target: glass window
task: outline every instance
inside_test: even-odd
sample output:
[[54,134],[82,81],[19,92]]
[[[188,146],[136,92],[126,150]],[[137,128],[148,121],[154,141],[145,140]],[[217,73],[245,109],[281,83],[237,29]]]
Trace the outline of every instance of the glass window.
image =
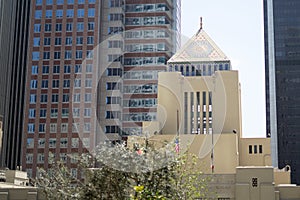
[[38,140],[38,147],[40,148],[44,148],[45,146],[45,140],[46,139],[42,138]]
[[72,37],[66,37],[66,45],[72,45]]
[[60,72],[60,66],[59,65],[55,65],[54,67],[53,65],[53,73],[55,74],[59,74]]
[[72,51],[70,50],[66,51],[65,52],[65,59],[71,59],[72,57]]
[[254,145],[254,154],[257,154],[257,145]]
[[69,108],[63,108],[62,111],[62,116],[63,118],[67,118],[69,115]]
[[52,100],[51,98],[52,103],[58,103],[59,97],[59,95],[57,94],[52,94]]
[[47,103],[48,101],[48,95],[46,94],[41,94],[40,99],[41,103]]
[[62,123],[61,126],[61,132],[66,132],[64,133],[68,132],[68,124],[66,123]]
[[42,88],[48,88],[48,80],[42,80],[41,87]]
[[43,52],[43,59],[47,60],[50,59],[50,52]]
[[35,109],[29,109],[29,118],[35,118],[36,117],[36,113]]
[[57,51],[55,51],[54,54],[54,59],[60,59],[61,57],[61,52]]
[[36,5],[42,5],[42,0],[36,0]]
[[44,133],[46,129],[46,124],[42,123],[40,124],[39,125],[39,132],[40,132]]
[[36,10],[35,13],[35,19],[41,19],[42,15],[42,11],[40,10]]
[[51,123],[50,126],[50,133],[56,133],[57,131],[57,124],[55,123]]
[[72,9],[67,9],[67,13],[66,14],[67,18],[73,18],[74,16],[74,10]]
[[63,94],[63,102],[69,102],[69,94]]
[[46,10],[46,18],[52,18],[52,10]]
[[84,16],[84,9],[78,9],[77,12],[77,17],[79,18],[83,18]]
[[56,10],[56,18],[62,18],[63,16],[63,10]]
[[34,24],[34,31],[35,33],[39,33],[41,30],[41,25],[39,24]]
[[51,113],[50,117],[53,118],[57,118],[58,114],[58,109],[56,108],[51,108]]
[[78,4],[84,4],[85,2],[85,0],[78,0]]
[[91,4],[94,4],[95,2],[95,0],[89,0],[87,1]]
[[88,36],[87,39],[87,44],[94,44],[94,37],[92,36]]
[[74,0],[67,0],[67,3],[70,4],[74,4]]
[[56,24],[56,30],[57,32],[61,32],[62,30],[62,25],[63,24],[60,23]]
[[33,46],[40,46],[40,38],[38,37],[34,37],[33,40]]
[[49,72],[49,66],[43,66],[42,69],[42,73],[44,74],[48,74]]
[[259,145],[259,153],[262,154],[263,152],[263,150],[262,145]]
[[39,60],[40,53],[38,52],[32,52],[32,60]]
[[47,109],[40,109],[40,117],[42,118],[46,118]]
[[63,5],[64,4],[64,0],[57,0],[56,3],[57,1],[57,5]]
[[46,5],[52,5],[53,4],[53,0],[46,0]]
[[83,54],[82,51],[83,50],[76,50],[76,59],[81,59]]
[[81,73],[82,71],[81,65],[75,65],[75,73]]
[[88,17],[94,17],[95,15],[95,9],[93,8],[89,8],[88,11]]
[[93,50],[87,50],[86,54],[87,52],[86,57],[88,59],[92,59],[93,57]]
[[84,23],[77,23],[77,30],[78,32],[82,32],[84,29]]
[[72,25],[74,24],[71,23],[67,23],[66,26],[66,31],[72,31],[72,27],[74,27]]
[[70,86],[70,80],[66,79],[68,80],[64,80],[63,85],[64,88],[69,88]]
[[35,94],[30,94],[30,104],[32,104],[36,103],[37,95]]
[[95,23],[93,22],[88,22],[88,29],[89,31],[94,30]]
[[85,87],[89,88],[92,87],[92,79],[86,79],[85,82]]
[[83,44],[83,37],[81,36],[77,36],[76,39],[76,44]]
[[86,64],[86,73],[92,73],[93,65],[91,64]]
[[61,45],[61,43],[62,39],[60,37],[56,37],[55,40],[55,45]]
[[44,44],[45,46],[49,46],[51,43],[51,38],[50,37],[46,37],[45,39],[44,37]]
[[69,65],[65,65],[64,68],[64,73],[69,74],[67,73],[71,73],[71,66]]
[[85,94],[85,102],[91,102],[92,98],[92,95],[90,93],[86,93],[88,94]]
[[72,148],[78,148],[79,144],[79,138],[72,138],[72,143],[71,144]]
[[52,80],[52,88],[59,88],[59,80]]
[[29,122],[28,127],[27,131],[28,129],[28,133],[34,133],[35,129],[35,124],[30,123]]
[[252,149],[252,145],[249,145],[249,154],[252,154],[253,153]]
[[45,24],[45,32],[50,32],[51,30],[51,24]]

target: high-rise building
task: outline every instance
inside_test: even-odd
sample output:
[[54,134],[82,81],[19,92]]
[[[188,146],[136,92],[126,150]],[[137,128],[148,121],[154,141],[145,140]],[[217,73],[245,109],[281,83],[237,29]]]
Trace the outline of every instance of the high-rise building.
[[28,31],[29,25],[30,1],[6,0],[0,0],[0,72],[0,113],[3,117],[3,136],[0,163],[1,167],[7,167],[11,169],[15,169],[21,165],[21,150],[23,122],[23,116],[26,73],[27,45],[29,29]]
[[272,148],[272,157],[273,165],[281,168],[287,165],[291,165],[292,175],[292,182],[300,185],[300,150],[299,146],[300,142],[300,105],[299,107],[300,99],[299,93],[300,85],[300,48],[299,44],[300,38],[300,14],[298,11],[300,8],[300,2],[296,0],[288,0],[284,1],[278,0],[264,0],[264,18],[265,58],[266,96],[267,132],[268,136],[271,136]]
[[72,158],[94,148],[100,141],[107,140],[119,141],[124,136],[140,131],[141,121],[154,120],[156,116],[157,80],[157,72],[166,70],[166,62],[171,56],[178,44],[180,24],[180,1],[162,0],[135,1],[129,0],[37,0],[32,3],[27,76],[23,155],[22,167],[33,177],[37,176],[36,167],[48,168],[49,157],[53,154],[55,158],[65,162],[71,169],[72,173],[80,178],[76,168],[76,160]]

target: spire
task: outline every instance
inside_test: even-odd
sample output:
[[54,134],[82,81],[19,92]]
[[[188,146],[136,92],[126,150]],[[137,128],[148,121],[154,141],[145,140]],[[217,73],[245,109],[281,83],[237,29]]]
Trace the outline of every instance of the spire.
[[203,27],[202,16],[201,18],[200,16],[200,31]]

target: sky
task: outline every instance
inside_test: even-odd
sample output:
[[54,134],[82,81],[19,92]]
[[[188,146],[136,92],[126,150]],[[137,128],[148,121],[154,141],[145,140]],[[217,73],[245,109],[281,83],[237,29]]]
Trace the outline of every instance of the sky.
[[182,10],[181,14],[182,20],[182,34],[187,37],[191,37],[198,31],[201,17],[203,18],[203,28],[206,32],[231,61],[233,70],[238,70],[242,93],[241,97],[242,105],[242,129],[244,137],[265,137],[265,132],[266,128],[265,121],[265,84],[263,33],[263,0],[204,0],[182,0]]

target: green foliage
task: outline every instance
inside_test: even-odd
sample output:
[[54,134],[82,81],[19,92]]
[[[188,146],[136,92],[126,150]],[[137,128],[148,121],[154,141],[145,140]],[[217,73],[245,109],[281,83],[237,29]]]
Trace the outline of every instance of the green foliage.
[[86,176],[85,181],[72,177],[70,170],[64,163],[58,162],[53,162],[48,171],[41,169],[39,171],[39,177],[36,181],[37,185],[42,188],[45,194],[48,199],[82,199],[91,200],[96,199],[139,200],[143,199],[148,200],[189,199],[201,198],[206,196],[208,179],[202,176],[196,156],[186,153],[180,156],[174,151],[174,147],[166,145],[163,149],[156,150],[147,143],[142,154],[137,153],[136,150],[130,150],[123,145],[113,145],[105,143],[99,146],[93,156],[86,154],[82,155],[78,161],[78,170],[83,172]]

